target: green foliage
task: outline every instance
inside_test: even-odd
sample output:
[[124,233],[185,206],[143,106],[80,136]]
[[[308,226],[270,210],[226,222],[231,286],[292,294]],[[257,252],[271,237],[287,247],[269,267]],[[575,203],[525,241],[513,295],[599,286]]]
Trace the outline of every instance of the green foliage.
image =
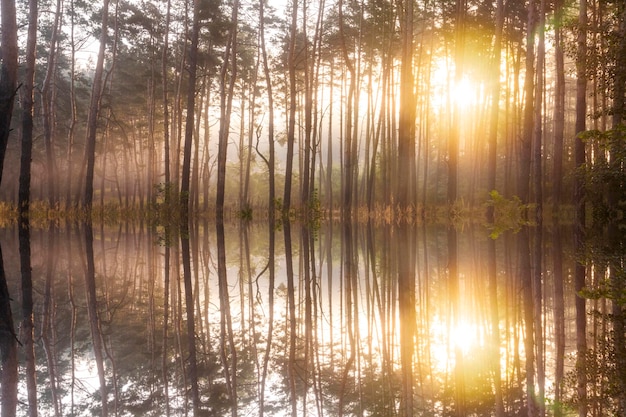
[[319,230],[322,217],[321,201],[320,201],[318,189],[315,189],[308,203],[306,218],[308,224],[314,232]]
[[580,137],[593,151],[593,159],[587,162],[576,174],[582,176],[585,187],[585,199],[591,206],[593,220],[595,225],[611,222],[619,228],[626,228],[625,216],[626,206],[626,172],[623,167],[626,162],[626,126],[620,126],[619,128],[605,132],[594,130],[583,132]]
[[246,205],[240,209],[238,213],[238,216],[241,220],[246,221],[252,221],[253,217],[253,210],[251,206],[250,205]]
[[525,205],[516,195],[509,199],[502,196],[497,190],[493,190],[489,193],[490,199],[486,202],[487,207],[493,207],[494,211],[494,223],[488,226],[491,232],[490,237],[495,240],[503,233],[509,230],[513,230],[515,232],[519,231],[522,226],[528,223],[525,219],[525,213],[528,209],[530,205]]
[[149,210],[151,223],[155,229],[158,235],[158,242],[162,245],[169,246],[176,235],[175,231],[180,230],[181,195],[178,191],[176,185],[172,183],[161,183],[154,186],[155,196],[154,200]]

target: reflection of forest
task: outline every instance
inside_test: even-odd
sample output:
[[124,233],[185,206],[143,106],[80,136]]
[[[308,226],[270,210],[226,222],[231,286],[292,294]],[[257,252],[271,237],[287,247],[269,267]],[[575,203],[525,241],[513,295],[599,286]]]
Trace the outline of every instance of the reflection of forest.
[[[608,415],[615,410],[621,359],[612,345],[612,296],[602,289],[607,268],[588,265],[586,328],[581,324],[573,275],[577,264],[571,229],[545,229],[537,239],[537,230],[527,229],[491,240],[485,230],[451,231],[443,227],[353,225],[325,223],[317,231],[298,224],[285,224],[275,233],[276,245],[268,246],[267,225],[251,224],[199,225],[191,230],[188,244],[158,245],[162,237],[142,225],[128,224],[115,228],[37,230],[31,233],[32,275],[35,327],[37,394],[42,415],[184,415],[378,415],[562,415],[584,408],[591,415]],[[16,230],[2,230],[4,265],[10,295],[17,301],[22,293]],[[26,414],[26,385],[19,382],[20,414]],[[536,253],[543,257],[541,274],[534,270]],[[580,356],[581,328],[588,351]],[[19,303],[14,301],[15,322],[21,321]],[[582,355],[585,369],[574,367]],[[538,253],[531,245],[541,244]]]

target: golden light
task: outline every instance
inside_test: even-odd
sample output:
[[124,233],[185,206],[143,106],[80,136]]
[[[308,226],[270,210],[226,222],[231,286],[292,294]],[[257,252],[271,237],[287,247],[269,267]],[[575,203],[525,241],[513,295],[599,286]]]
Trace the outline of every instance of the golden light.
[[450,323],[449,321],[441,317],[434,317],[430,324],[430,329],[431,341],[430,346],[434,369],[442,371],[453,365],[455,361],[456,354],[460,353],[464,356],[471,352],[479,349],[484,346],[484,336],[478,325],[468,321],[462,320],[455,324]]
[[465,113],[469,109],[477,105],[479,101],[482,87],[465,74],[459,81],[456,80],[455,69],[445,58],[435,59],[433,64],[433,68],[430,79],[430,91],[431,103],[435,111],[439,112],[445,110],[449,111],[457,105],[461,111]]

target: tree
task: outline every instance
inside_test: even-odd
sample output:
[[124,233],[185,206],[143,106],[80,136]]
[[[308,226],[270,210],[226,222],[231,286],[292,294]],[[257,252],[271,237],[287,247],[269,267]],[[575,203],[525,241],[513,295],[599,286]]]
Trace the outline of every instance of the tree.
[[220,75],[220,119],[218,153],[218,170],[217,187],[216,208],[218,219],[223,219],[225,197],[227,150],[230,131],[230,120],[232,112],[232,104],[235,84],[237,77],[237,44],[239,1],[235,0],[232,7],[228,41],[223,56],[223,60]]
[[[5,157],[11,126],[14,99],[16,94],[18,59],[17,32],[15,0],[1,0],[0,5],[1,24],[0,43],[2,50],[0,57],[0,183],[1,184]],[[0,250],[0,382],[1,386],[0,397],[1,401],[0,412],[3,416],[11,417],[16,415],[17,403],[18,364],[17,355],[17,337],[15,332],[8,288],[1,248]]]
[[414,48],[413,37],[413,0],[405,0],[402,4],[401,22],[402,36],[400,88],[400,103],[398,127],[398,173],[407,180],[398,181],[398,201],[404,208],[408,208],[414,201],[414,188],[412,170],[413,162],[415,158],[415,96],[414,92],[415,86],[413,68],[413,52]]
[[191,40],[188,57],[188,82],[186,118],[182,173],[181,184],[181,211],[183,226],[188,228],[188,223],[190,207],[190,184],[191,162],[191,155],[194,132],[195,114],[195,103],[196,81],[198,53],[198,43],[200,26],[199,17],[199,0],[193,0],[193,10]]
[[565,76],[564,53],[564,45],[562,25],[563,23],[563,0],[556,0],[555,5],[555,27],[554,32],[555,54],[555,74],[556,78],[555,82],[554,99],[554,128],[553,165],[553,172],[552,176],[553,186],[552,192],[555,211],[562,202],[563,194],[563,154],[564,140],[565,118]]
[[33,139],[33,125],[34,91],[38,13],[38,0],[29,0],[28,33],[26,47],[26,64],[24,81],[22,87],[22,142],[21,151],[18,206],[19,218],[19,242],[20,264],[22,283],[22,314],[21,339],[24,346],[26,365],[26,376],[29,416],[34,417],[38,416],[37,403],[37,392],[35,358],[33,308],[33,289],[31,263],[30,234],[30,196],[31,166]]
[[16,92],[17,82],[18,55],[17,34],[16,13],[14,0],[2,0],[0,4],[1,24],[0,44],[2,45],[2,50],[0,68],[0,182],[1,184],[5,155],[11,128],[11,120],[13,112],[13,105]]
[[283,197],[283,213],[287,215],[291,206],[291,192],[292,186],[295,133],[297,98],[296,63],[297,24],[298,8],[298,0],[292,0],[291,7],[291,21],[289,39],[289,48],[287,66],[288,64],[289,88],[289,101],[287,125],[287,147],[285,175],[285,183]]
[[62,0],[57,0],[55,13],[49,47],[46,71],[41,91],[44,134],[44,140],[46,151],[46,162],[48,185],[48,197],[51,204],[56,204],[57,197],[55,180],[56,174],[54,152],[52,141],[54,134],[53,130],[55,109],[54,95],[52,90],[55,73],[57,56],[57,47],[59,27],[61,19],[61,12]]
[[89,109],[87,125],[87,133],[85,151],[86,174],[85,177],[85,189],[83,205],[88,212],[91,211],[93,200],[94,174],[95,162],[96,139],[98,119],[100,108],[100,100],[102,95],[103,85],[104,59],[105,52],[108,36],[108,24],[109,0],[103,0],[100,42],[95,71],[92,83],[91,99]]
[[[448,176],[447,199],[447,204],[452,205],[456,200],[458,196],[458,164],[460,132],[460,119],[461,105],[457,99],[454,104],[454,108],[448,141]],[[456,0],[455,27],[454,61],[455,65],[455,84],[459,85],[463,79],[464,61],[464,49],[465,23],[467,11],[467,0]]]
[[[585,163],[586,157],[585,146],[581,134],[585,130],[587,105],[586,101],[587,85],[587,0],[580,0],[579,7],[576,64],[576,102],[575,137],[574,155],[576,167],[580,169]],[[574,288],[576,292],[576,358],[577,380],[577,393],[579,401],[579,417],[587,416],[586,367],[587,345],[586,340],[587,336],[586,323],[586,300],[579,294],[585,286],[586,276],[586,270],[583,260],[578,260],[574,272]],[[574,188],[574,202],[576,209],[576,218],[574,234],[575,248],[578,254],[582,256],[584,248],[585,205],[584,198],[584,187],[583,180],[580,176],[576,176]]]

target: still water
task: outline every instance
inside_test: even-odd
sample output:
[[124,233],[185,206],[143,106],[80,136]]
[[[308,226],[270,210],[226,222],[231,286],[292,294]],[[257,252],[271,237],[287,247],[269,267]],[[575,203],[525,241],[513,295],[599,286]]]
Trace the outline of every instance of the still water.
[[[320,416],[579,415],[610,415],[617,409],[620,368],[614,346],[613,300],[600,290],[609,270],[582,260],[569,227],[504,232],[494,240],[483,227],[409,226],[325,223],[314,229],[298,224],[283,224],[272,232],[266,224],[231,223],[222,225],[198,224],[186,236],[166,236],[162,230],[138,224],[30,229],[32,289],[21,280],[18,232],[13,229],[0,230],[5,273],[18,340],[18,415],[26,415],[34,400],[41,415],[76,416],[108,415],[115,416]],[[25,292],[32,294],[34,326],[34,380],[27,382],[29,363],[20,326]],[[576,267],[585,276],[585,291],[576,291]]]

